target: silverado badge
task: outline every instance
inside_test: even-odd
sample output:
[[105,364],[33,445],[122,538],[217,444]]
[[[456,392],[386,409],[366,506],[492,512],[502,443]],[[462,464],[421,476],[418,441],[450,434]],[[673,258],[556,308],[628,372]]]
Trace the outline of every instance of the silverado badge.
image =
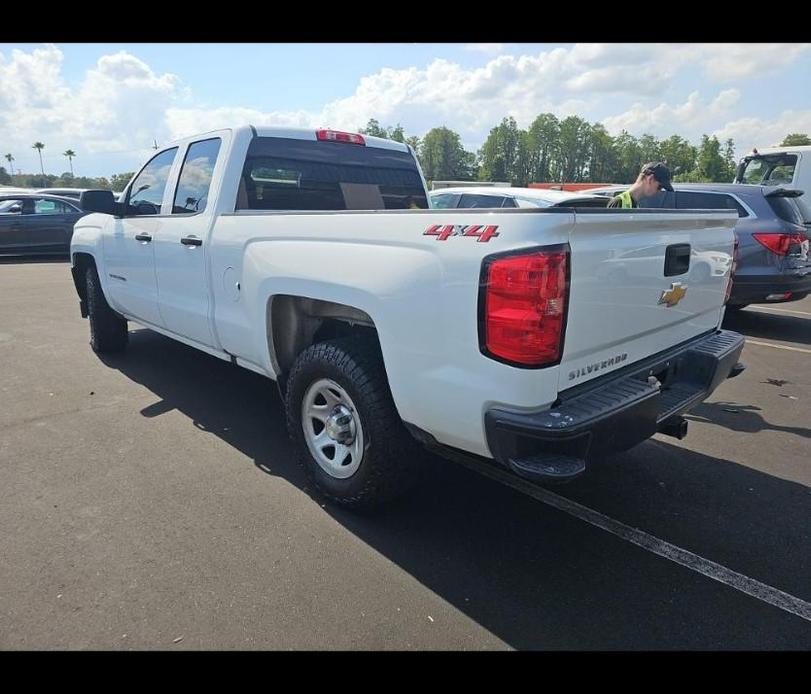
[[669,290],[662,291],[661,297],[658,302],[660,304],[665,304],[669,307],[675,306],[685,295],[687,291],[687,286],[679,282],[673,282]]

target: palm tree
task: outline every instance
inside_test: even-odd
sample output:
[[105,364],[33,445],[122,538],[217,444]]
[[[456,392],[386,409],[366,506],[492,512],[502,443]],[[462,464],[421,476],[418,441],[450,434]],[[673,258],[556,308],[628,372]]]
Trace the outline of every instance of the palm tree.
[[76,154],[73,150],[69,149],[63,153],[63,156],[65,156],[69,159],[71,174],[73,176],[72,162],[72,158],[76,156]]
[[41,166],[41,171],[44,177],[44,167],[42,161],[41,151],[45,146],[43,143],[39,142],[35,142],[31,147],[38,150]]
[[12,177],[14,174],[13,165],[12,163],[15,159],[11,153],[8,153],[4,155],[6,160],[9,162]]

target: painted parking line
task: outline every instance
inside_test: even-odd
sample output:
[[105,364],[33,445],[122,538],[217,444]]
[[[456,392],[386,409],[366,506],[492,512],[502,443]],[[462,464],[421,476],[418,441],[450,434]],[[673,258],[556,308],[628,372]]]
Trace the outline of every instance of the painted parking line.
[[776,344],[748,339],[744,341],[749,344],[755,344],[753,345],[772,347],[774,348],[804,353],[811,354],[811,349],[807,349]]
[[751,305],[747,308],[758,310],[774,311],[782,313],[793,314],[807,316],[811,316],[811,312],[799,311],[795,310],[781,309],[768,306]]
[[730,569],[724,566],[660,539],[641,530],[634,528],[572,500],[518,478],[496,467],[473,460],[459,460],[458,462],[486,476],[544,503],[612,534],[624,540],[712,579],[745,594],[811,622],[811,603]]

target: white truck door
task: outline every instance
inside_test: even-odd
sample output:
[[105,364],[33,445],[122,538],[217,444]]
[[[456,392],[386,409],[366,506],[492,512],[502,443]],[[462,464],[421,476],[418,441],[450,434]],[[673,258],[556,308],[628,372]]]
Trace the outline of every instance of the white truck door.
[[174,147],[159,153],[146,164],[128,189],[126,198],[128,214],[121,218],[115,218],[105,231],[103,238],[103,246],[107,275],[107,287],[114,307],[133,318],[159,327],[163,325],[158,306],[154,246],[163,229],[166,219],[161,213],[166,186],[178,148]]
[[165,218],[162,230],[155,240],[155,258],[160,312],[166,328],[172,332],[208,346],[215,344],[209,321],[209,292],[206,261],[208,253],[206,245],[214,211],[213,198],[208,201],[214,170],[223,144],[220,136],[190,143],[186,151],[171,201],[170,215]]

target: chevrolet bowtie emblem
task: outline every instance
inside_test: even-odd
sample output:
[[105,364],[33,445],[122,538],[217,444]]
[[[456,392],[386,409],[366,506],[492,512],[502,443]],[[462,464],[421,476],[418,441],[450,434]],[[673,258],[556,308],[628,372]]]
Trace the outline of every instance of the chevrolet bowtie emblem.
[[669,290],[662,291],[658,304],[665,304],[669,307],[675,306],[685,295],[687,291],[687,286],[683,285],[679,282],[673,282]]

